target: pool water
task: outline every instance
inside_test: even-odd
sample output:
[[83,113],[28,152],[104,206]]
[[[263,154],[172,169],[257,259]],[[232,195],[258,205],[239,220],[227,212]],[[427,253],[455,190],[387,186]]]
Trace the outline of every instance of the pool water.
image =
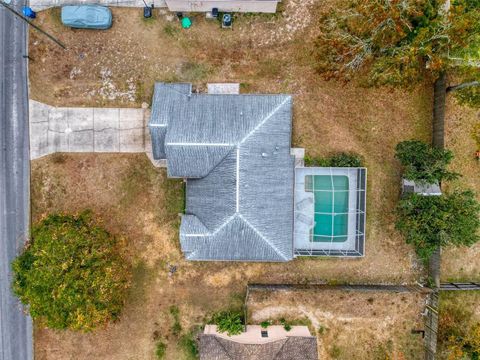
[[314,192],[314,225],[312,237],[312,242],[343,242],[347,240],[348,236],[348,216],[349,194],[349,177],[342,175],[338,176],[322,175],[307,175],[305,178],[305,191]]

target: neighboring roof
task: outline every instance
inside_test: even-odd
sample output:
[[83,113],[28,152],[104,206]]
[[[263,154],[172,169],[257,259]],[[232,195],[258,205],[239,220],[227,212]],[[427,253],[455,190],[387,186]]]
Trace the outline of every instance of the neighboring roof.
[[187,86],[175,84],[170,92],[169,84],[156,84],[150,125],[154,153],[167,157],[168,176],[187,178],[186,213],[182,218],[180,237],[182,249],[189,260],[287,261],[293,258],[293,211],[294,159],[290,154],[292,103],[291,97],[287,95],[211,95],[186,93]]
[[316,338],[314,337],[287,337],[287,338],[262,344],[245,344],[232,341],[221,338],[214,335],[201,334],[199,340],[199,352],[201,360],[296,360],[300,359],[305,360],[318,360]]

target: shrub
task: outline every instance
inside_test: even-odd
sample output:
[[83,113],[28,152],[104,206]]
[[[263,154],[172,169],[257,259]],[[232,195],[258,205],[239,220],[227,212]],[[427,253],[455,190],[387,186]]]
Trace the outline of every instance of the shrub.
[[88,331],[107,322],[118,318],[123,307],[129,280],[129,268],[121,256],[120,248],[116,239],[94,221],[90,212],[84,212],[77,216],[63,215],[51,215],[32,228],[32,241],[25,250],[12,264],[14,274],[13,291],[28,308],[32,318],[42,320],[50,328]]
[[413,244],[420,258],[427,260],[438,245],[463,245],[470,246],[480,240],[478,232],[480,225],[480,206],[472,191],[465,191],[439,196],[424,196],[416,194],[412,194],[405,198],[401,199],[397,208],[398,216],[396,227],[405,235],[407,243]]
[[280,318],[280,323],[282,324],[284,328],[287,332],[291,330],[292,328],[291,324],[288,322],[283,318],[281,320]]
[[326,158],[318,157],[320,158],[314,158],[307,155],[305,157],[305,166],[331,167],[362,167],[363,163],[362,159],[359,155],[351,153],[347,153],[341,152],[343,153],[338,153]]
[[452,152],[448,150],[435,148],[421,141],[413,140],[400,142],[396,147],[396,157],[400,162],[404,168],[404,178],[410,180],[428,184],[432,184],[446,180],[451,180],[457,178],[459,174],[447,171],[447,167],[453,158]]
[[155,354],[157,359],[160,360],[164,359],[166,352],[166,344],[165,344],[162,342],[158,342],[156,346]]
[[268,326],[272,325],[271,324],[270,321],[267,320],[262,322],[261,321],[260,326],[265,329],[269,327]]
[[239,334],[243,331],[244,327],[242,320],[242,316],[240,312],[224,311],[214,315],[213,319],[213,323],[217,326],[217,330],[221,333],[226,332],[230,336]]

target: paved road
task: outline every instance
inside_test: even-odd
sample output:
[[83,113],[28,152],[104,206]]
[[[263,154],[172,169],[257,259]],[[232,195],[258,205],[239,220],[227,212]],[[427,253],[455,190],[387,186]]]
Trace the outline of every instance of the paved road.
[[[25,47],[26,39],[26,25],[0,5],[0,164],[0,360],[17,360],[32,359],[32,326],[30,318],[25,316],[20,305],[15,297],[11,294],[10,287],[11,274],[10,267],[11,261],[23,246],[28,233],[29,215],[29,149],[28,116],[27,72],[25,60],[22,56],[26,53]],[[21,2],[14,3],[15,8],[21,8]]]

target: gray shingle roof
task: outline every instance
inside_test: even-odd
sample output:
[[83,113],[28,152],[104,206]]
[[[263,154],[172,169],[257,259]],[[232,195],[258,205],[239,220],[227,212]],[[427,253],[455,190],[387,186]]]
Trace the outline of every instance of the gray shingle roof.
[[245,344],[227,340],[214,335],[202,334],[199,339],[199,352],[201,360],[301,360],[318,360],[316,338],[312,337],[291,337],[263,344]]
[[292,101],[289,95],[204,95],[185,93],[186,86],[173,85],[171,95],[168,84],[156,84],[150,124],[154,156],[163,156],[167,158],[168,176],[187,178],[186,215],[182,217],[180,236],[182,249],[188,259],[198,260],[288,261],[293,258],[293,214],[294,160],[290,153]]

